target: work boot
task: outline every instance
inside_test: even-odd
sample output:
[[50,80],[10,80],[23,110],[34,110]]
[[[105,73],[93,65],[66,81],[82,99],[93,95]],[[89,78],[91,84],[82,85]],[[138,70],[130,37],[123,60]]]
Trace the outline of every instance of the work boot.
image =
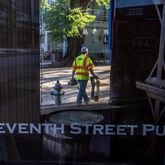
[[90,101],[89,97],[85,102],[86,105],[88,105]]
[[81,103],[77,102],[77,105],[79,106],[83,105]]

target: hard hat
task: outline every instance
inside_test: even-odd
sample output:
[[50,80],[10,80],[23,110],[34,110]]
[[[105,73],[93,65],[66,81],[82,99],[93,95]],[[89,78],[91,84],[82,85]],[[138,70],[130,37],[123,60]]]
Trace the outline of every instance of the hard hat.
[[81,53],[88,53],[88,48],[86,47],[82,47],[81,49]]
[[68,85],[74,85],[72,86],[77,85],[77,80],[75,79],[71,79],[68,83]]

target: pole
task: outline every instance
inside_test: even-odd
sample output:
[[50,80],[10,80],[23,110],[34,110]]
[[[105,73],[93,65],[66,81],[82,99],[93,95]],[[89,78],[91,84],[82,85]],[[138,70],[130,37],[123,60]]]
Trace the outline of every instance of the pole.
[[165,45],[165,3],[163,6],[163,11],[161,24],[161,28],[160,41],[159,54],[158,59],[157,78],[160,79],[162,78],[162,73],[163,65],[162,67],[163,63],[162,62],[164,61],[164,57]]

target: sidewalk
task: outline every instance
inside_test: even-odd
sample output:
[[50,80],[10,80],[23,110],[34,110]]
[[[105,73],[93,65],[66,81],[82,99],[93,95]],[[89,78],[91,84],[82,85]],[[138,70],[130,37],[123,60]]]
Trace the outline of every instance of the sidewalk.
[[[76,99],[78,90],[77,86],[71,86],[67,85],[68,82],[71,78],[71,68],[69,67],[65,67],[67,68],[53,68],[41,69],[41,73],[40,76],[41,78],[40,95],[41,93],[40,102],[41,107],[46,106],[56,106],[55,103],[54,99],[51,95],[50,93],[54,90],[53,88],[57,80],[59,80],[63,88],[62,90],[66,93],[64,95],[62,98],[62,105],[60,106],[65,106],[76,105]],[[89,105],[96,104],[108,103],[109,97],[110,77],[110,66],[99,66],[94,68],[94,70],[100,79],[101,84],[100,87],[100,98],[98,102],[94,102],[92,99],[89,104]],[[91,89],[91,85],[90,81],[88,81],[87,88],[87,93],[89,97],[90,95]]]

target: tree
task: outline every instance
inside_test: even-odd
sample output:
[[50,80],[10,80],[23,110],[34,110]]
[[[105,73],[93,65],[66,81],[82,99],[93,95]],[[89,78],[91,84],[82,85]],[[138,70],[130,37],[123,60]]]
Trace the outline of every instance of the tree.
[[97,4],[100,6],[104,6],[108,9],[110,4],[110,0],[96,0]]
[[41,9],[45,8],[49,6],[46,0],[40,0],[40,7]]
[[40,4],[40,11],[39,9],[40,13],[40,26],[43,27],[44,25],[44,16],[46,12],[46,11],[49,7],[49,5],[46,0],[42,0],[38,1],[40,2],[39,6]]
[[[67,39],[68,43],[67,57],[69,57],[71,62],[76,55],[77,55],[80,50],[83,41],[83,37],[82,33],[84,28],[95,20],[95,16],[90,14],[88,8],[89,10],[89,5],[91,2],[91,0],[55,0],[48,8],[47,4],[45,15],[44,13],[46,28],[49,32],[50,31],[51,38],[52,40],[61,41],[65,38]],[[103,5],[107,7],[108,7],[109,1],[110,0],[96,0],[96,1],[99,5]],[[42,4],[44,4],[43,1]]]
[[95,18],[95,16],[91,15],[86,12],[83,11],[81,7],[79,7],[71,9],[69,0],[56,0],[46,12],[45,15],[45,21],[47,30],[51,32],[51,38],[55,40],[59,40],[63,39],[64,36],[68,38],[81,36],[82,31],[88,23],[93,22]]

